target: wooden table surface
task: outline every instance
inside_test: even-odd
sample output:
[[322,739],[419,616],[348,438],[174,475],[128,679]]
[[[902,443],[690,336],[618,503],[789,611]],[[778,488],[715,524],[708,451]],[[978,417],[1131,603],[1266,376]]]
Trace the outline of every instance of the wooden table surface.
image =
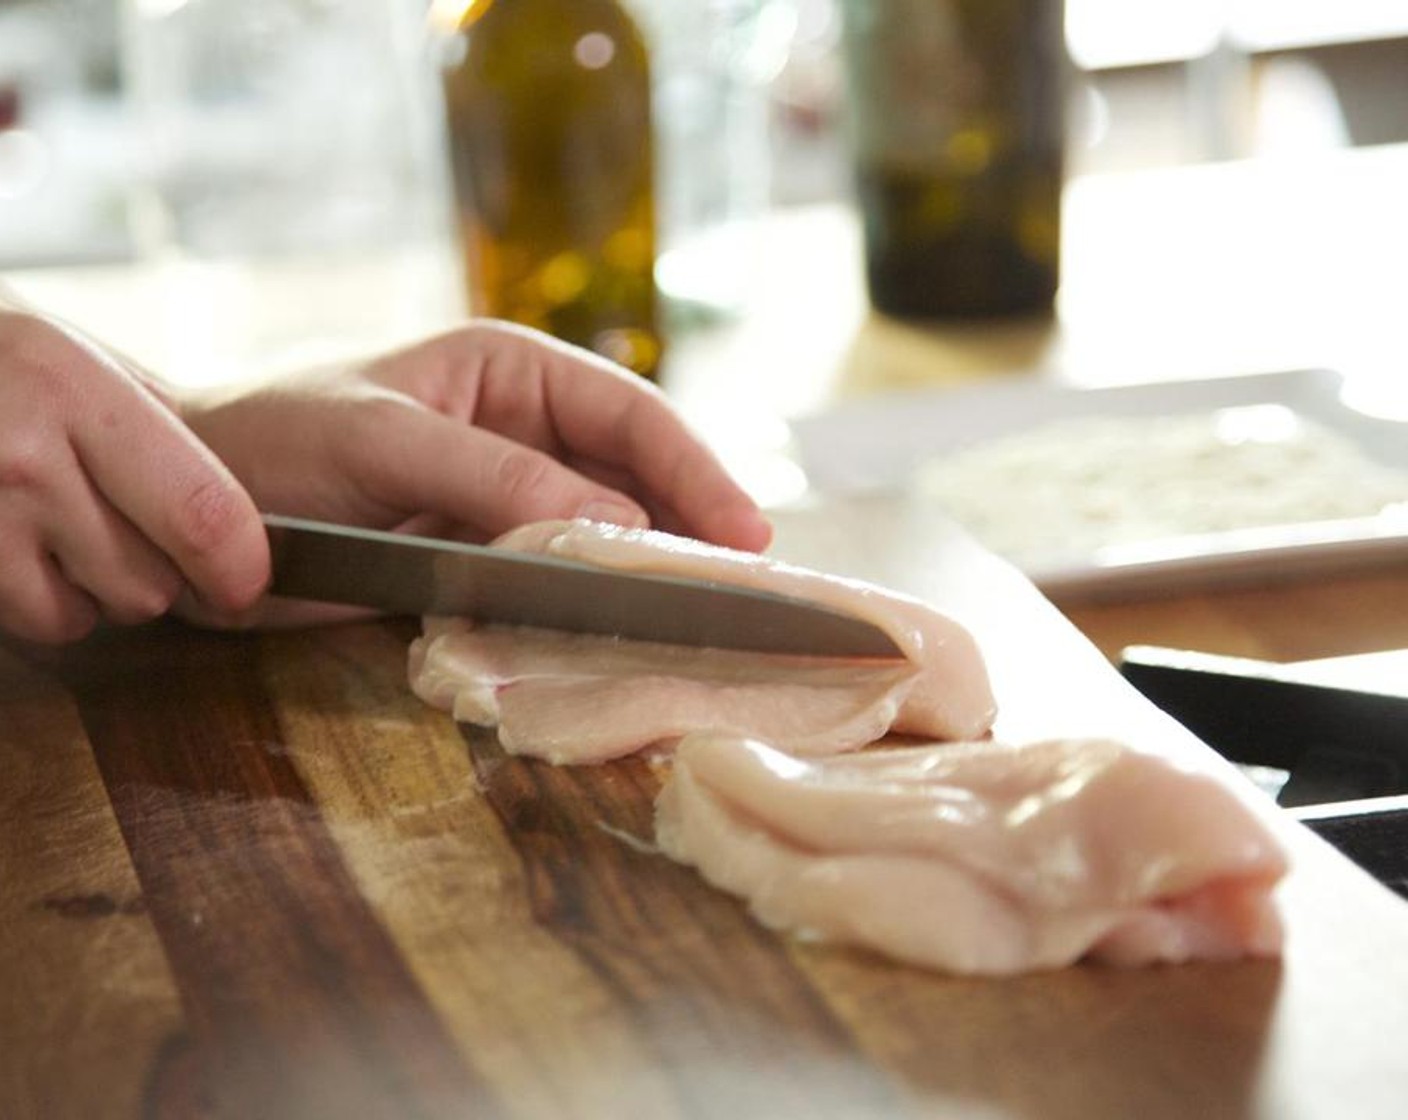
[[[729,1117],[1400,1117],[1408,1090],[1401,1032],[1408,1016],[1408,906],[1272,808],[1296,863],[1281,896],[1289,934],[1285,960],[1128,971],[1086,967],[1001,982],[948,979],[825,946],[795,944],[760,929],[738,903],[624,837],[648,837],[655,777],[639,762],[566,770],[512,759],[410,696],[404,678],[411,623],[395,620],[304,632],[220,635],[169,625],[102,634],[63,653],[0,645],[0,1117]],[[1007,566],[958,538],[920,566],[899,534],[874,531],[855,558],[882,577],[896,573],[973,626],[995,671],[1006,735],[1102,730],[1201,759],[1211,755],[1128,691],[1103,657],[1140,642],[1289,661],[1408,647],[1408,562],[1365,572],[1103,604],[1049,604]],[[918,332],[874,321],[837,326],[834,315],[796,350],[824,388],[805,388],[796,370],[758,398],[781,413],[852,390],[912,383],[928,356],[939,379],[1015,365],[1053,369],[1042,355],[1080,353],[1081,331]],[[730,357],[785,355],[799,319],[773,310],[685,349],[679,395],[707,421],[710,371],[736,390],[745,382]],[[19,283],[78,310],[122,281],[46,274]],[[816,556],[785,531],[781,547],[804,561]],[[855,292],[832,297],[855,314]]]

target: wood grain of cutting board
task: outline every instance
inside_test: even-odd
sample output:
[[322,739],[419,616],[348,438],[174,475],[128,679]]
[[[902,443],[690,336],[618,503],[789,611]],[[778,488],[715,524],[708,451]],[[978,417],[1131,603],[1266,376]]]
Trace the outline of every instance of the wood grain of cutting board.
[[[170,625],[103,635],[59,657],[0,651],[0,1081],[0,1116],[783,1118],[788,1117],[1387,1117],[1399,1114],[1408,1086],[1399,1040],[1408,994],[1408,907],[1268,805],[1296,860],[1281,897],[1290,934],[1285,960],[1124,970],[1087,966],[1002,981],[945,978],[833,946],[798,943],[759,927],[740,904],[649,849],[656,774],[639,759],[571,770],[505,756],[486,732],[457,726],[410,695],[404,676],[409,623],[383,622],[299,632],[217,636]],[[1023,578],[958,536],[935,532],[907,555],[907,581],[970,623],[991,661],[1005,737],[1109,732],[1213,766],[1212,753],[1143,702]],[[780,546],[821,567],[792,526]]]

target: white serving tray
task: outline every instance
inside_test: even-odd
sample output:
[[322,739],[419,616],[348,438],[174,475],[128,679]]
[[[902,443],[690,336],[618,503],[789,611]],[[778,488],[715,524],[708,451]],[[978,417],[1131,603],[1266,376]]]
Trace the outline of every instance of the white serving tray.
[[[810,482],[812,506],[843,496],[851,506],[862,495],[907,496],[910,505],[926,501],[910,487],[916,471],[936,456],[1060,420],[1087,417],[1146,417],[1204,414],[1247,405],[1275,404],[1350,439],[1371,460],[1408,473],[1408,424],[1368,415],[1344,403],[1342,378],[1330,370],[1299,371],[1081,390],[1026,378],[945,389],[876,396],[793,421],[797,457]],[[1108,596],[1332,570],[1408,559],[1408,510],[1396,504],[1373,516],[1240,527],[1225,531],[1126,542],[1059,557],[1010,557],[1048,594],[1063,596]],[[910,508],[911,519],[925,512]]]

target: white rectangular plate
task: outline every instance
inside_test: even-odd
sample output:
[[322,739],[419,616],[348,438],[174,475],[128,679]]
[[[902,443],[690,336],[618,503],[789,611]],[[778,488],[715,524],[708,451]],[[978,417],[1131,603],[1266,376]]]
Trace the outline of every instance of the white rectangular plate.
[[[1371,416],[1348,406],[1342,399],[1343,378],[1327,370],[1298,371],[1083,390],[1027,378],[874,397],[793,421],[798,459],[811,485],[813,503],[868,494],[907,495],[910,503],[927,501],[912,485],[916,470],[934,457],[1064,420],[1089,417],[1150,417],[1211,414],[1223,409],[1272,404],[1349,439],[1369,460],[1408,473],[1408,424]],[[1142,539],[1061,556],[1011,556],[1048,595],[1109,596],[1192,585],[1247,581],[1279,575],[1355,567],[1408,559],[1408,510],[1394,505],[1378,515],[1239,527],[1216,532]]]

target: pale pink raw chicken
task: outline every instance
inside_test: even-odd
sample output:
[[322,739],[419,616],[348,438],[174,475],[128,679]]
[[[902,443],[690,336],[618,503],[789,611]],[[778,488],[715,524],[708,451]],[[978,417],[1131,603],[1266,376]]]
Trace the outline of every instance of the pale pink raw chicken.
[[499,547],[541,553],[604,567],[710,580],[802,597],[871,621],[888,632],[909,660],[889,663],[833,660],[677,647],[531,629],[475,625],[465,620],[427,620],[425,634],[412,645],[409,676],[416,694],[465,722],[498,727],[499,738],[509,752],[542,757],[558,763],[597,762],[674,740],[693,730],[713,729],[763,738],[786,750],[804,754],[831,753],[862,747],[892,730],[936,738],[968,739],[985,734],[996,710],[983,660],[971,635],[956,622],[919,601],[873,586],[666,534],[579,521],[536,523],[497,540]]
[[1059,967],[1086,957],[1128,965],[1276,954],[1282,931],[1270,892],[1287,867],[1281,848],[1254,811],[1219,778],[1104,740],[1058,740],[1013,747],[990,742],[873,750],[804,761],[747,738],[701,732],[680,741],[657,804],[657,842],[670,857],[696,866],[708,882],[746,899],[761,922],[795,933],[868,948],[908,963],[960,974],[1002,975]]

